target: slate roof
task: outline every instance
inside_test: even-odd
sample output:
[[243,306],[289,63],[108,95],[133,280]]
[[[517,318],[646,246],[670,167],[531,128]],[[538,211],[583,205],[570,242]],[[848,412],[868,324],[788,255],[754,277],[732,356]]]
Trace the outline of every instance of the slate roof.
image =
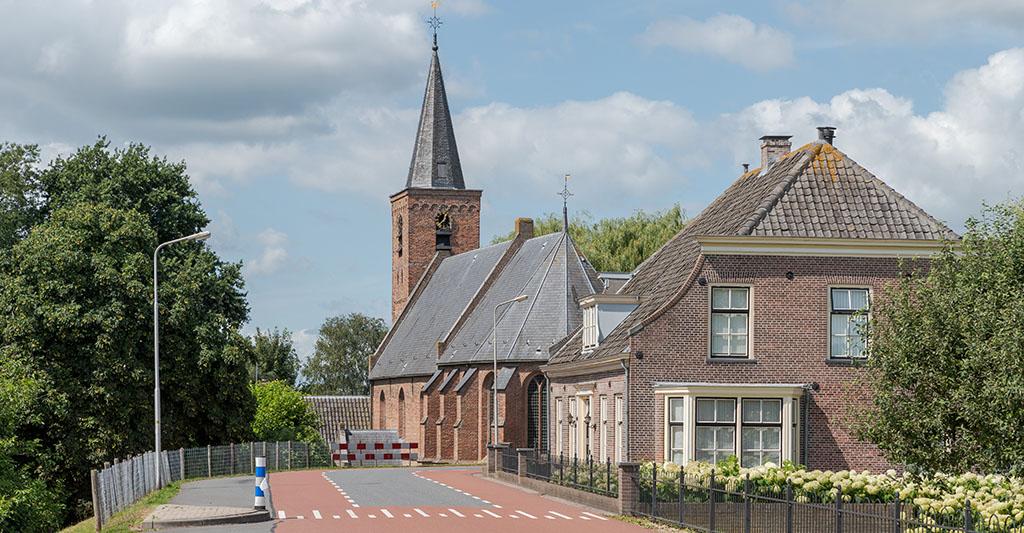
[[947,226],[929,215],[833,146],[819,141],[808,144],[789,153],[765,169],[754,169],[742,175],[728,188],[675,236],[636,269],[633,278],[620,289],[618,293],[640,296],[640,305],[591,352],[583,353],[579,329],[553,353],[549,364],[553,365],[615,357],[626,349],[629,330],[643,321],[686,287],[701,253],[697,236],[757,236],[823,238],[952,240],[959,238]]
[[[548,361],[547,347],[579,326],[582,319],[577,300],[595,292],[596,271],[582,258],[567,233],[554,233],[530,239],[510,241],[442,259],[434,273],[420,282],[426,284],[409,304],[377,351],[376,361],[370,372],[370,380],[399,377],[430,376],[441,366],[493,361],[491,342],[494,305],[526,293],[528,300],[505,306],[499,315],[497,335],[499,342],[499,361],[507,363],[517,361]],[[442,339],[445,343],[445,351],[438,357],[436,346]]]
[[[416,138],[406,188],[447,188],[464,189],[465,186],[442,74],[436,46],[432,55]],[[445,170],[439,173],[439,166]]]
[[329,444],[338,442],[340,431],[346,428],[350,430],[367,429],[371,428],[370,396],[307,396],[303,398],[311,405],[319,421],[319,432],[325,443]]

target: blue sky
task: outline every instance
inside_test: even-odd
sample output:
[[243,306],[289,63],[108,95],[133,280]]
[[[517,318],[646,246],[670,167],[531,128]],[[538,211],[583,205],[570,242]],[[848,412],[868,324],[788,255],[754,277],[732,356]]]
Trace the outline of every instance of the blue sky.
[[[986,201],[999,202],[1024,190],[1024,4],[1016,0],[893,2],[870,0],[557,2],[442,0],[440,50],[467,186],[483,189],[482,239],[510,230],[515,216],[535,216],[558,210],[562,173],[573,173],[571,210],[585,209],[597,217],[626,215],[637,209],[662,209],[678,202],[693,216],[735,178],[742,162],[758,163],[757,137],[769,133],[793,135],[796,146],[812,140],[818,125],[838,126],[836,146],[956,229]],[[48,158],[107,134],[115,144],[138,140],[173,159],[185,159],[215,234],[210,244],[227,259],[244,261],[252,315],[248,330],[278,326],[293,330],[301,352],[309,353],[318,326],[328,316],[356,311],[382,317],[390,315],[389,196],[404,185],[430,53],[429,1],[351,0],[20,2],[0,2],[0,139],[40,144]]]

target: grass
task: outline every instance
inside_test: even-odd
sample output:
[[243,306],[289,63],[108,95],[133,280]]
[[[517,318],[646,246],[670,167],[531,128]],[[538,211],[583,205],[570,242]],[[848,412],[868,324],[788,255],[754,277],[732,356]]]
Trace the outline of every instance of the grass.
[[696,533],[690,529],[681,529],[673,527],[664,523],[653,521],[643,517],[620,515],[615,515],[612,518],[623,522],[654,530],[667,532],[690,533]]
[[[140,531],[143,519],[157,506],[169,502],[180,490],[181,482],[175,482],[163,488],[148,495],[138,502],[111,517],[102,531],[113,533],[126,533]],[[95,518],[90,518],[62,530],[62,533],[90,533],[95,531]]]

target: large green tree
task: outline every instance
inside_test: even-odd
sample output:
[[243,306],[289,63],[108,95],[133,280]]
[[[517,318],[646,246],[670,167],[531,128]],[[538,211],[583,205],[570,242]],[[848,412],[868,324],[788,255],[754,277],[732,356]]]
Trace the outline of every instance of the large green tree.
[[969,221],[961,242],[936,258],[928,269],[902,280],[875,302],[870,330],[869,363],[874,398],[872,411],[863,416],[862,434],[879,445],[891,460],[929,470],[963,471],[974,468],[986,471],[1020,471],[1024,462],[1024,206],[1014,203],[986,209],[981,218]]
[[296,384],[300,368],[300,362],[293,342],[291,333],[287,328],[281,329],[274,328],[268,331],[257,329],[256,334],[251,337],[252,345],[251,373],[253,381],[272,381],[279,380],[294,388]]
[[[39,442],[37,458],[44,481],[68,490],[68,510],[79,517],[88,513],[88,470],[112,459],[152,449],[152,254],[157,243],[199,231],[209,222],[190,186],[184,164],[152,156],[146,146],[134,145],[113,149],[102,139],[44,167],[24,166],[22,181],[39,180],[39,220],[25,232],[4,235],[15,243],[0,259],[0,358],[19,358],[39,375],[43,392],[17,430],[20,439]],[[249,343],[238,330],[249,315],[239,265],[224,262],[203,243],[190,242],[166,248],[160,255],[162,434],[164,448],[224,442],[250,437],[250,422],[254,407],[246,379]],[[30,160],[34,149],[28,149],[23,159]]]
[[262,441],[294,441],[315,442],[321,439],[318,430],[319,422],[313,409],[300,392],[281,381],[270,381],[251,384],[251,388],[256,404],[256,410],[252,425],[252,429],[255,439]]
[[0,252],[8,249],[27,234],[29,228],[40,220],[42,213],[41,187],[38,178],[39,150],[34,146],[0,143]]
[[320,328],[313,354],[303,369],[303,374],[307,382],[306,389],[312,394],[340,394],[363,395],[368,394],[368,364],[369,358],[387,333],[387,328],[383,320],[366,316],[358,313],[353,313],[348,315],[328,318]]
[[[597,271],[613,271],[630,272],[684,227],[685,215],[677,204],[663,211],[651,213],[640,210],[627,217],[601,219],[596,221],[586,212],[570,220],[569,231],[576,244]],[[562,215],[548,214],[535,221],[535,236],[562,231],[563,223]],[[514,233],[494,237],[492,244],[513,238]]]

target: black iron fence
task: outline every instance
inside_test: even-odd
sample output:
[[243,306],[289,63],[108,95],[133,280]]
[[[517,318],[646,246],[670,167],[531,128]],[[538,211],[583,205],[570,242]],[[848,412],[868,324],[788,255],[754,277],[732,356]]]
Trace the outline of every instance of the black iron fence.
[[500,466],[501,470],[507,473],[518,474],[518,455],[516,449],[510,446],[502,447]]
[[527,476],[533,478],[606,496],[618,497],[618,474],[616,466],[608,458],[604,461],[595,461],[593,457],[580,458],[576,457],[554,456],[539,453],[528,455],[526,459]]
[[962,506],[937,508],[920,508],[910,501],[902,501],[897,497],[881,501],[870,501],[844,496],[840,490],[833,494],[813,495],[799,493],[789,482],[784,486],[761,486],[747,478],[738,482],[734,478],[724,483],[715,478],[714,472],[708,477],[699,478],[683,475],[667,480],[658,479],[656,468],[648,479],[639,478],[635,480],[639,489],[633,513],[659,521],[703,532],[756,533],[831,533],[972,532],[983,533],[1024,532],[1024,526],[1012,516],[992,516],[986,519],[968,499]]

